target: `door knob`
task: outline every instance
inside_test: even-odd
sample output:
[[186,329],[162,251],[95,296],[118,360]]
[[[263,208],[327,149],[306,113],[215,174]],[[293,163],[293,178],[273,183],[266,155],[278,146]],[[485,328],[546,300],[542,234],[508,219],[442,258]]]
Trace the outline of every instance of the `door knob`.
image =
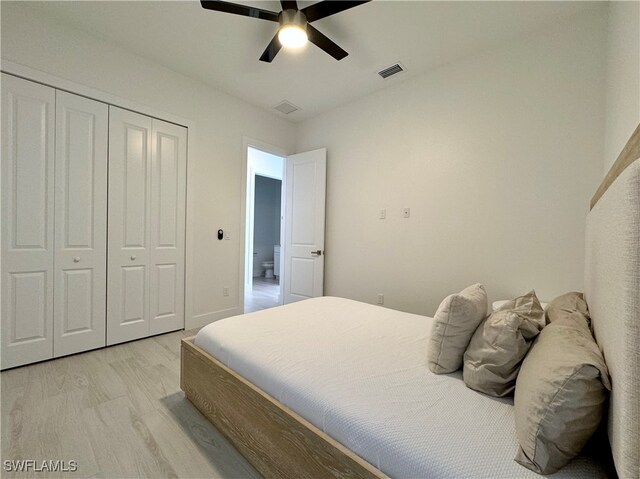
[[321,256],[323,252],[321,251],[323,250],[315,250],[317,251],[312,251],[311,254],[313,256]]
[[136,257],[135,255],[131,255],[130,257],[131,261],[133,261],[137,258]]
[[76,263],[80,262],[81,258],[79,257],[74,257],[73,259],[74,263]]

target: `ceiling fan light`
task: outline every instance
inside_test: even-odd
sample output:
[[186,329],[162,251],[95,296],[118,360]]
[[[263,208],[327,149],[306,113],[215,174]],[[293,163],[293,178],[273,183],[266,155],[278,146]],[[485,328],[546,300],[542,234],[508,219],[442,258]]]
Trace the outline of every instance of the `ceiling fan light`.
[[298,25],[285,25],[279,30],[278,35],[278,39],[283,46],[287,48],[297,49],[303,47],[307,43],[308,39],[306,31]]

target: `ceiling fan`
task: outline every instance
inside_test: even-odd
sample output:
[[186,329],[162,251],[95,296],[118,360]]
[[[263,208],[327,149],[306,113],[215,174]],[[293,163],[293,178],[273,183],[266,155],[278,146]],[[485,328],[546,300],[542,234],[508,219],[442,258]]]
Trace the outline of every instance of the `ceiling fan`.
[[271,63],[283,46],[290,48],[300,48],[309,40],[337,60],[343,59],[348,53],[314,27],[310,23],[371,1],[371,0],[352,1],[342,0],[324,0],[301,9],[298,8],[296,0],[281,0],[282,11],[278,13],[254,7],[224,1],[210,0],[201,0],[202,7],[206,9],[246,16],[279,23],[280,25],[278,31],[261,56],[260,61]]

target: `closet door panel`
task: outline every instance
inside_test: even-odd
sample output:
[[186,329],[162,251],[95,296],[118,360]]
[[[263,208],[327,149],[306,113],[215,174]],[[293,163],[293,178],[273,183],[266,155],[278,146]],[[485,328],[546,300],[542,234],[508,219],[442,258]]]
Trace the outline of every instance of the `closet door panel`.
[[149,210],[147,176],[149,165],[148,138],[150,134],[149,129],[130,124],[125,126],[125,139],[123,151],[122,176],[123,185],[117,185],[122,188],[122,198],[124,202],[122,210],[123,214],[123,247],[131,249],[146,249],[148,240],[147,236],[148,228],[148,208]]
[[2,153],[1,176],[2,229],[1,235],[2,273],[2,344],[1,365],[2,369],[50,358],[53,354],[53,325],[54,167],[55,91],[56,90],[2,73]]
[[56,217],[55,240],[55,275],[54,356],[60,356],[100,347],[106,345],[106,247],[108,108],[106,104],[68,93],[56,91],[56,183],[55,206]]
[[153,119],[153,147],[151,179],[151,207],[150,300],[150,334],[156,334],[184,328],[184,273],[186,180],[187,130],[179,126]]
[[[47,271],[30,271],[28,272],[9,272],[8,294],[4,297],[9,307],[8,314],[10,321],[8,330],[10,338],[9,347],[22,344],[33,344],[49,342],[50,331],[49,292],[49,276]],[[45,358],[50,356],[48,346],[41,354]]]
[[109,151],[109,198],[108,221],[108,274],[107,297],[107,345],[144,337],[149,334],[149,266],[151,175],[151,150],[152,120],[148,117],[110,106]]
[[121,268],[122,296],[121,309],[120,313],[121,317],[121,324],[128,324],[146,322],[146,300],[148,297],[147,290],[147,272],[145,266],[124,266]]

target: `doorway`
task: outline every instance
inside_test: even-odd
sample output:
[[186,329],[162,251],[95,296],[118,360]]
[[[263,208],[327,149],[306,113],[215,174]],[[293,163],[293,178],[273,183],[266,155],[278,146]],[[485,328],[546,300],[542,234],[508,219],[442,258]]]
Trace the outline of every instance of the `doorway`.
[[273,307],[283,304],[282,286],[283,282],[283,269],[281,263],[281,249],[284,225],[284,174],[285,158],[250,146],[247,151],[247,177],[245,259],[244,312],[252,312]]

